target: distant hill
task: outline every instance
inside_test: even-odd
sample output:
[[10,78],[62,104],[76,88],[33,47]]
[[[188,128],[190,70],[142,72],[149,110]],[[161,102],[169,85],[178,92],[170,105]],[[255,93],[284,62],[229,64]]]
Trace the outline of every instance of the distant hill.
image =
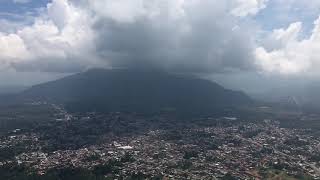
[[224,108],[242,106],[251,104],[252,100],[248,96],[241,92],[228,90],[213,82],[201,79],[179,75],[153,71],[108,70],[102,69],[93,69],[86,72],[73,75],[54,81],[37,85],[30,88],[19,95],[20,99],[46,100],[51,102],[65,104],[68,109],[72,111],[118,111],[141,112],[156,112],[162,110],[173,110],[185,113],[206,113],[218,111]]
[[318,82],[314,82],[310,83],[307,83],[291,85],[286,86],[272,89],[272,90],[265,93],[254,96],[253,97],[262,101],[277,104],[283,105],[285,106],[306,112],[319,113],[320,111],[320,83]]
[[23,86],[0,86],[0,96],[2,95],[15,94],[23,91],[27,89],[27,87]]

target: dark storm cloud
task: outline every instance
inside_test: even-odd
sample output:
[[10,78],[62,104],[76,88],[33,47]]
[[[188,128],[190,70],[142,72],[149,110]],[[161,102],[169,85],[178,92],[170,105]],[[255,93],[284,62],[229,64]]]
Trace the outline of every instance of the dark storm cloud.
[[16,70],[20,72],[36,72],[40,70],[43,72],[54,73],[75,73],[83,71],[87,67],[86,65],[76,64],[71,61],[63,61],[57,62],[56,59],[54,60],[46,61],[40,60],[29,62],[12,63],[11,66]]
[[156,19],[143,17],[129,23],[120,23],[110,18],[99,17],[94,26],[94,30],[97,34],[96,44],[97,46],[97,52],[101,58],[109,62],[111,66],[116,67],[139,68],[158,68],[171,71],[188,72],[220,72],[232,69],[240,69],[245,70],[254,68],[252,64],[253,56],[253,45],[250,36],[244,32],[243,28],[236,25],[236,21],[234,17],[222,10],[215,11],[214,4],[205,1],[201,6],[191,9],[186,8],[184,16],[172,20],[165,15],[159,15]]

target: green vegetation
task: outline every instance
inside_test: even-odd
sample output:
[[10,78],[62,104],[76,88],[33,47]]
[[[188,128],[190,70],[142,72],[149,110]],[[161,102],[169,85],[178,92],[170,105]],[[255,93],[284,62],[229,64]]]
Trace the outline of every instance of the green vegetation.
[[184,154],[183,158],[185,159],[189,159],[198,157],[199,152],[195,150],[187,150],[189,151],[185,151]]
[[40,105],[16,104],[18,105],[1,106],[0,109],[0,135],[9,131],[11,131],[19,128],[20,129],[28,129],[33,127],[39,123],[42,122],[48,122],[48,121],[53,119],[53,114],[54,116],[55,110],[49,105]]
[[71,168],[55,169],[49,170],[45,175],[39,175],[31,172],[33,171],[17,164],[8,164],[0,168],[0,173],[1,177],[0,179],[13,180],[103,180],[114,179],[112,174],[117,171],[119,166],[121,166],[121,163],[117,161],[110,161],[108,164],[102,165],[97,166],[92,170],[76,168]]

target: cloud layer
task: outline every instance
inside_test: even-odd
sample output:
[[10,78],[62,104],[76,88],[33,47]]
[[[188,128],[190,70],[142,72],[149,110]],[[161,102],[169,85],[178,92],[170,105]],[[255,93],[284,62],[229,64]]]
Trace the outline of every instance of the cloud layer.
[[93,34],[90,24],[91,20],[86,11],[75,7],[70,2],[62,0],[56,0],[46,6],[46,10],[39,17],[35,17],[33,24],[20,27],[15,33],[0,33],[0,62],[2,68],[9,68],[9,67],[25,71],[72,71],[77,70],[81,67],[87,66],[87,61],[93,61],[92,57],[94,45],[92,44]]
[[[284,28],[275,29],[270,32],[265,33],[265,37],[258,39],[256,35],[259,31],[254,20],[255,15],[267,8],[269,3],[274,4],[275,0],[229,0],[225,1],[215,0],[99,0],[92,1],[86,0],[52,0],[44,9],[40,10],[38,15],[34,17],[32,23],[18,23],[0,19],[0,25],[4,26],[0,30],[0,71],[11,69],[18,71],[69,72],[76,72],[92,67],[129,68],[158,68],[178,72],[208,73],[238,71],[253,71],[284,75],[301,74],[308,73],[317,74],[317,69],[320,65],[320,32],[320,19],[315,21],[313,31],[307,36],[302,35],[305,28],[302,22],[295,22]],[[291,0],[286,4],[288,9],[294,7],[299,1]],[[302,7],[314,10],[314,6]],[[27,3],[27,1],[15,1],[13,2]],[[318,6],[317,1],[309,1]],[[285,1],[276,1],[278,5]]]
[[18,27],[16,31],[10,33],[0,32],[0,63],[2,69],[13,68],[19,71],[71,72],[95,66],[114,67],[159,68],[181,71],[207,72],[222,71],[229,69],[245,69],[252,68],[253,48],[251,37],[245,33],[246,29],[238,23],[239,19],[256,13],[265,6],[265,0],[253,1],[232,0],[223,2],[216,0],[179,0],[175,1],[167,0],[114,0],[81,1],[53,0],[38,17],[34,17],[34,23]]
[[269,38],[269,42],[272,42],[271,45],[264,47],[258,47],[255,52],[256,58],[256,63],[265,71],[271,73],[278,73],[286,75],[299,74],[319,74],[318,69],[320,66],[320,16],[314,23],[314,27],[310,35],[301,39],[302,29],[303,27],[302,22],[297,22],[290,24],[288,28],[284,29],[277,29],[272,32]]

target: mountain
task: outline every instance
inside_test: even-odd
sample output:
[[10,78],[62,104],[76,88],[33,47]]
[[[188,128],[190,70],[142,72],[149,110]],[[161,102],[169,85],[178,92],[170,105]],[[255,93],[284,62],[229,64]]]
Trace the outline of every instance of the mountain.
[[0,96],[2,95],[15,94],[23,91],[23,90],[27,89],[27,87],[21,86],[0,86]]
[[75,111],[119,111],[142,112],[155,112],[166,109],[174,110],[184,113],[205,113],[214,112],[225,108],[248,105],[253,102],[248,96],[241,92],[228,90],[213,82],[206,80],[186,76],[153,71],[112,70],[98,69],[94,69],[85,72],[73,75],[54,81],[34,86],[18,95],[20,99],[44,100],[56,103],[65,104],[68,110]]
[[262,94],[255,96],[251,96],[262,101],[267,102],[274,103],[286,106],[290,108],[294,108],[300,111],[310,112],[314,113],[318,113],[320,109],[320,82],[314,82],[310,83],[297,83],[297,84],[280,87],[274,88],[272,90]]

